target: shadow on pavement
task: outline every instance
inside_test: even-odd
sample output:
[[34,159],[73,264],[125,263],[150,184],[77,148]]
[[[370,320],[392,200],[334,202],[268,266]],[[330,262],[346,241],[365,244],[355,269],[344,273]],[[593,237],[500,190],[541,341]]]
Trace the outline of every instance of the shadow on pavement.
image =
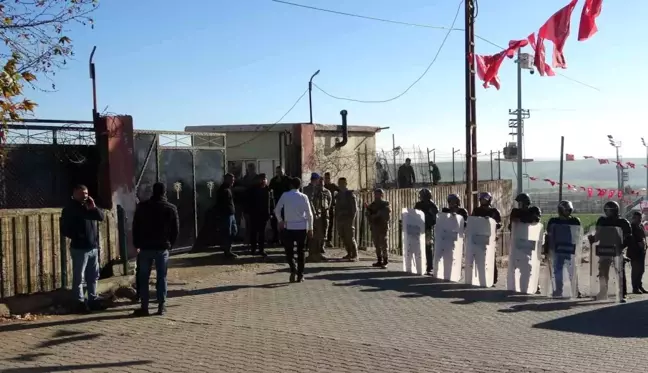
[[236,291],[242,289],[252,288],[261,289],[269,289],[283,287],[289,284],[288,280],[284,283],[278,283],[259,285],[233,285],[219,286],[208,288],[197,289],[189,290],[184,289],[176,290],[168,290],[167,295],[168,298],[176,298],[190,296],[194,296]]
[[[305,277],[313,274],[325,272],[346,271],[350,271],[354,270],[365,269],[363,267],[355,266],[346,266],[342,267],[334,266],[316,266],[323,263],[306,263],[305,270]],[[283,273],[288,274],[290,271],[288,265],[284,267],[269,271],[261,272],[257,273],[257,275],[270,275],[279,273]],[[329,261],[327,263],[337,263],[339,262]]]
[[646,316],[648,313],[648,300],[643,300],[624,304],[616,305],[584,312],[533,325],[533,328],[582,334],[606,337],[619,338],[648,338],[648,319]]
[[8,358],[4,360],[10,361],[19,362],[28,362],[35,361],[42,357],[50,356],[53,354],[47,353],[33,353],[29,354],[22,354],[12,358]]
[[227,259],[222,252],[207,252],[186,254],[181,256],[173,256],[169,258],[169,268],[193,267],[206,266],[226,266],[228,265],[235,266],[247,264],[266,263],[282,263],[286,261],[283,252],[279,253],[278,250],[272,249],[267,251],[268,257],[263,257],[258,255],[252,256],[245,251],[235,252],[239,257],[235,259]]
[[89,317],[83,317],[47,322],[32,322],[12,323],[4,325],[0,325],[0,333],[26,330],[50,327],[68,325],[76,325],[91,322],[105,321],[125,319],[131,318],[131,315],[127,314],[120,314],[116,315],[100,315]]
[[13,368],[0,370],[0,373],[42,373],[55,372],[76,371],[96,369],[116,368],[150,364],[154,361],[146,360],[142,360],[140,361],[130,361],[114,363],[101,363],[95,364],[73,365],[42,366],[35,367]]
[[402,272],[369,270],[365,271],[327,273],[310,277],[312,279],[333,281],[335,286],[355,286],[368,288],[360,290],[365,292],[392,291],[403,293],[401,297],[409,298],[426,297],[453,299],[459,299],[451,303],[458,304],[470,304],[478,302],[525,302],[532,299],[538,299],[537,297],[499,289],[487,289],[459,283],[447,282],[429,277],[412,275]]
[[587,299],[576,300],[568,301],[570,300],[541,303],[531,303],[518,305],[514,305],[508,308],[498,310],[498,312],[505,313],[514,313],[527,311],[536,312],[544,312],[563,311],[579,307],[596,306],[612,304],[616,302],[603,302],[595,301],[592,297]]
[[85,334],[68,337],[60,338],[56,339],[56,338],[41,342],[36,348],[45,348],[57,346],[64,344],[85,341],[93,340],[98,338],[103,334],[94,333],[89,334]]

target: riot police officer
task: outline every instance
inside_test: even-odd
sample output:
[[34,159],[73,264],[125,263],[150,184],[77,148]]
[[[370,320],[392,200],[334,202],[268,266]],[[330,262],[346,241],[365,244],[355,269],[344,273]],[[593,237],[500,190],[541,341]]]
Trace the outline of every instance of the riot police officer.
[[448,207],[443,207],[442,212],[446,213],[450,213],[457,214],[463,217],[465,225],[467,222],[468,217],[468,213],[465,208],[461,207],[461,200],[458,195],[454,194],[450,194],[447,198]]
[[[501,221],[502,223],[501,215],[498,209],[492,206],[492,197],[491,193],[487,192],[483,192],[479,194],[479,206],[475,207],[473,211],[471,216],[481,217],[488,218],[492,218],[496,223],[496,228],[498,231],[501,227]],[[496,264],[494,267],[494,281],[493,285],[494,287],[498,280],[498,269]]]
[[425,242],[426,264],[426,271],[428,275],[431,275],[433,267],[433,254],[432,250],[433,244],[433,230],[436,223],[436,217],[438,213],[438,207],[432,200],[432,194],[430,190],[425,188],[419,191],[419,201],[415,204],[414,208],[423,212],[425,221]]
[[[572,215],[574,209],[572,201],[563,200],[559,202],[557,209],[558,211],[558,216],[549,219],[545,228],[545,236],[543,248],[544,254],[549,256],[549,242],[551,238],[552,230],[552,226],[559,225],[581,226],[581,222],[579,218]],[[563,287],[563,270],[565,262],[572,259],[572,255],[566,255],[562,253],[555,253],[554,261],[552,264],[554,267],[553,271],[555,275],[555,279],[556,287],[553,296],[558,297],[562,295]],[[574,276],[578,276],[577,263],[571,263],[574,267]],[[581,294],[579,290],[576,297],[580,298]]]
[[366,207],[367,218],[371,229],[373,243],[376,250],[377,262],[373,264],[374,267],[387,268],[388,260],[388,254],[387,239],[389,224],[391,217],[391,210],[390,203],[384,199],[384,191],[379,188],[374,191],[374,201]]

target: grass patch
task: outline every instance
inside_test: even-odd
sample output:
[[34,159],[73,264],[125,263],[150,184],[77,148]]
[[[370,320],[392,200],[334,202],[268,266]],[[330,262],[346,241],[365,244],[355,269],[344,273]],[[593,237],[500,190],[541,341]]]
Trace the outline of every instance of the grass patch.
[[[582,227],[584,232],[588,232],[596,223],[596,222],[601,215],[597,214],[573,214],[580,219]],[[543,215],[541,221],[545,227],[550,218],[557,215]]]

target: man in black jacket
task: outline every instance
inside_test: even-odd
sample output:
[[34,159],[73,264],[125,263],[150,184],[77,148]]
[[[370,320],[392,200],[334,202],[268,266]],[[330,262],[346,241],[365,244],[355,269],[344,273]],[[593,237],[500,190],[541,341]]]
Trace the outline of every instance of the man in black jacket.
[[[104,214],[96,205],[93,198],[89,196],[87,187],[83,185],[76,185],[73,190],[72,201],[62,210],[62,232],[64,236],[70,239],[70,251],[73,269],[73,290],[78,301],[78,312],[83,313],[101,309],[96,292],[100,272],[99,263],[99,235],[98,222],[104,221]],[[88,298],[85,298],[83,284],[84,277],[87,286]]]
[[[269,187],[271,191],[273,203],[273,206],[276,206],[282,194],[290,190],[290,179],[285,173],[281,166],[277,166],[275,172],[275,176],[270,180]],[[273,211],[271,218],[271,225],[273,232],[273,244],[280,244],[280,236],[278,228],[278,220]]]
[[133,243],[139,251],[139,260],[141,267],[138,272],[141,301],[141,308],[134,311],[134,316],[149,316],[149,298],[148,283],[153,263],[155,261],[156,273],[156,286],[158,305],[158,315],[163,315],[166,311],[167,281],[167,267],[169,255],[169,251],[175,243],[179,232],[179,221],[177,208],[167,201],[165,184],[157,182],[153,186],[153,196],[148,200],[138,204],[135,212],[132,229]]
[[642,215],[640,211],[633,211],[631,218],[631,228],[632,236],[629,243],[627,251],[627,255],[631,261],[631,281],[633,290],[633,294],[643,294],[648,293],[643,287],[642,280],[645,270],[646,246],[646,237],[644,228],[642,225]]
[[425,235],[426,270],[427,275],[432,275],[433,265],[433,253],[432,249],[433,245],[433,230],[436,223],[436,218],[439,211],[437,205],[432,200],[432,192],[426,188],[419,191],[419,201],[415,204],[414,209],[420,210],[424,213]]
[[223,182],[217,191],[216,198],[216,204],[215,208],[218,225],[220,244],[226,258],[229,259],[236,259],[238,256],[232,252],[232,239],[237,235],[238,231],[235,216],[235,206],[232,191],[232,187],[234,183],[234,175],[229,173],[224,176]]
[[265,248],[265,231],[268,219],[269,219],[271,210],[270,191],[268,187],[268,181],[265,173],[257,175],[253,185],[247,190],[246,203],[246,213],[249,217],[249,222],[251,224],[247,227],[250,245],[251,254],[256,256],[257,250],[261,256],[266,257]]

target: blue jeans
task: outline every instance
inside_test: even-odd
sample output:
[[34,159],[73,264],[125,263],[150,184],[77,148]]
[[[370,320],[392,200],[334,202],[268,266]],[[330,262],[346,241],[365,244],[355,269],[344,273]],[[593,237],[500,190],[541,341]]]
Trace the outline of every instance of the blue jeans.
[[84,293],[83,283],[84,277],[86,283],[88,295],[88,301],[92,302],[96,300],[97,296],[96,292],[98,279],[100,274],[99,263],[99,256],[97,248],[91,249],[86,249],[70,248],[72,263],[73,290],[78,301],[82,303],[86,301]]
[[219,229],[220,235],[221,247],[225,253],[231,252],[232,241],[232,237],[235,237],[238,233],[238,228],[236,222],[235,215],[229,215],[231,216],[219,217]]
[[169,254],[169,250],[140,250],[139,257],[139,262],[141,266],[138,272],[138,283],[139,283],[142,308],[148,308],[149,302],[149,298],[148,283],[153,265],[155,261],[156,275],[156,287],[158,304],[166,303],[167,291],[167,273]]
[[[571,265],[572,255],[563,253],[554,253],[552,258],[554,270],[555,280],[555,288],[554,290],[558,293],[562,293],[564,281],[563,276],[565,264]],[[574,281],[571,278],[570,281]]]

